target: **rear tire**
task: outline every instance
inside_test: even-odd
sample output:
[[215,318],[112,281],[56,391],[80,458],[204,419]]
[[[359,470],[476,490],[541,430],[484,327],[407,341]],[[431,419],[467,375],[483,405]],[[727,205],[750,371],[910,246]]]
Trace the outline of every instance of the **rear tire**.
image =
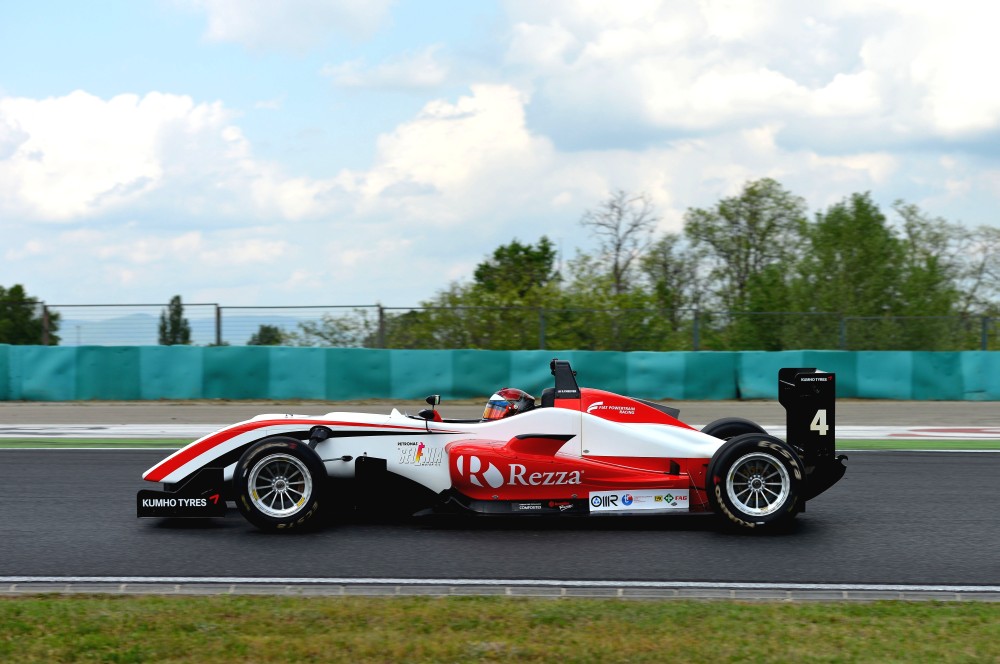
[[750,433],[733,437],[715,453],[708,467],[707,487],[710,504],[714,511],[723,516],[731,523],[743,529],[773,529],[789,523],[800,510],[804,476],[804,467],[796,452],[784,441],[766,434]]
[[246,519],[259,529],[267,531],[305,530],[320,524],[318,517],[326,493],[327,477],[324,465],[317,454],[302,441],[287,437],[266,438],[251,446],[242,456],[235,467],[233,481],[237,507]]
[[726,440],[728,440],[738,435],[753,433],[766,434],[765,430],[753,421],[744,418],[734,417],[728,417],[715,420],[704,427],[701,431],[709,435]]

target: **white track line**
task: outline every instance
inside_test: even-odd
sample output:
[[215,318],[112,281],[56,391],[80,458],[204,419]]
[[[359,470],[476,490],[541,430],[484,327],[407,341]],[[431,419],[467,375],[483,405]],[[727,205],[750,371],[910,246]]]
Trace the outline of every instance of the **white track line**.
[[1000,585],[902,584],[871,584],[726,582],[577,580],[529,579],[505,579],[363,578],[339,577],[317,578],[259,577],[124,576],[0,576],[0,584],[41,583],[85,584],[90,583],[135,584],[218,584],[224,585],[245,584],[292,585],[304,586],[337,585],[490,587],[496,586],[517,587],[627,588],[753,590],[819,591],[843,592],[848,591],[893,592],[991,593],[1000,593]]

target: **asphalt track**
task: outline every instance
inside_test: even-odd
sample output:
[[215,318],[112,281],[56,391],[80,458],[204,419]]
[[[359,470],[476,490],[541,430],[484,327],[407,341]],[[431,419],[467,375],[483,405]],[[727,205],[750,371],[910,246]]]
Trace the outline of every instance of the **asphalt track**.
[[546,579],[823,584],[1000,585],[1000,530],[997,526],[997,478],[1000,474],[1000,453],[853,453],[845,480],[809,504],[790,533],[765,537],[734,534],[718,529],[716,519],[697,516],[640,519],[518,520],[411,519],[337,523],[317,533],[293,536],[259,534],[237,514],[209,521],[136,520],[134,497],[142,471],[163,456],[157,451],[9,450],[0,452],[0,534],[0,577],[274,577],[293,578]]
[[[343,583],[397,579],[405,583],[490,585],[501,579],[513,584],[591,585],[726,588],[767,588],[765,594],[783,586],[826,588],[845,587],[981,588],[1000,599],[1000,535],[997,494],[1000,453],[852,452],[847,475],[839,484],[811,502],[789,532],[766,536],[747,536],[722,530],[714,518],[701,516],[559,520],[419,519],[345,520],[315,533],[293,536],[260,534],[236,514],[208,521],[136,520],[134,493],[144,487],[139,475],[164,455],[154,450],[0,450],[0,586],[32,588],[32,581],[123,579],[141,579],[232,580],[338,580]],[[926,403],[909,423],[940,424]],[[978,424],[996,425],[997,404],[992,404]],[[213,405],[210,421],[225,421]],[[243,418],[226,406],[230,421]]]

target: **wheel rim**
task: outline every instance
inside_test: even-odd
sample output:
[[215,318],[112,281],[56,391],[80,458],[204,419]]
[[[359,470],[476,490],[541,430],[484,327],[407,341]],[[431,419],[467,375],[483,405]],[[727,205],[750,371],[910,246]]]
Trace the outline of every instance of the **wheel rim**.
[[730,468],[726,481],[727,494],[734,505],[744,513],[755,516],[766,516],[779,510],[789,496],[791,484],[788,472],[782,463],[769,454],[755,452],[746,455],[737,460]]
[[274,454],[265,457],[256,463],[251,470],[248,479],[249,497],[255,508],[265,515],[278,518],[287,517],[295,514],[303,508],[312,493],[312,479],[309,471],[302,461],[288,454]]

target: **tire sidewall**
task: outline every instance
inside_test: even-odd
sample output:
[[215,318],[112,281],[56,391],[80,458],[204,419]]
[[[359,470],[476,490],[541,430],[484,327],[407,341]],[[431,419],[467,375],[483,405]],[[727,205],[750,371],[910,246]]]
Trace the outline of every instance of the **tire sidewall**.
[[[717,451],[710,462],[707,477],[707,491],[712,509],[735,525],[747,529],[773,528],[794,518],[800,509],[804,475],[804,467],[801,460],[793,449],[782,440],[765,434],[750,433],[733,437]],[[752,514],[745,511],[729,497],[727,489],[727,477],[732,466],[745,456],[754,453],[763,454],[781,464],[787,473],[789,481],[788,494],[782,504],[774,511],[765,515]]]
[[[302,531],[318,524],[317,516],[323,503],[327,478],[325,467],[317,454],[304,442],[294,438],[284,437],[275,437],[262,440],[250,446],[237,463],[233,475],[233,486],[237,507],[246,519],[261,530],[270,531]],[[249,495],[249,476],[255,465],[265,458],[277,454],[289,455],[302,462],[311,474],[312,490],[304,506],[292,515],[277,517],[263,513],[254,504]]]

